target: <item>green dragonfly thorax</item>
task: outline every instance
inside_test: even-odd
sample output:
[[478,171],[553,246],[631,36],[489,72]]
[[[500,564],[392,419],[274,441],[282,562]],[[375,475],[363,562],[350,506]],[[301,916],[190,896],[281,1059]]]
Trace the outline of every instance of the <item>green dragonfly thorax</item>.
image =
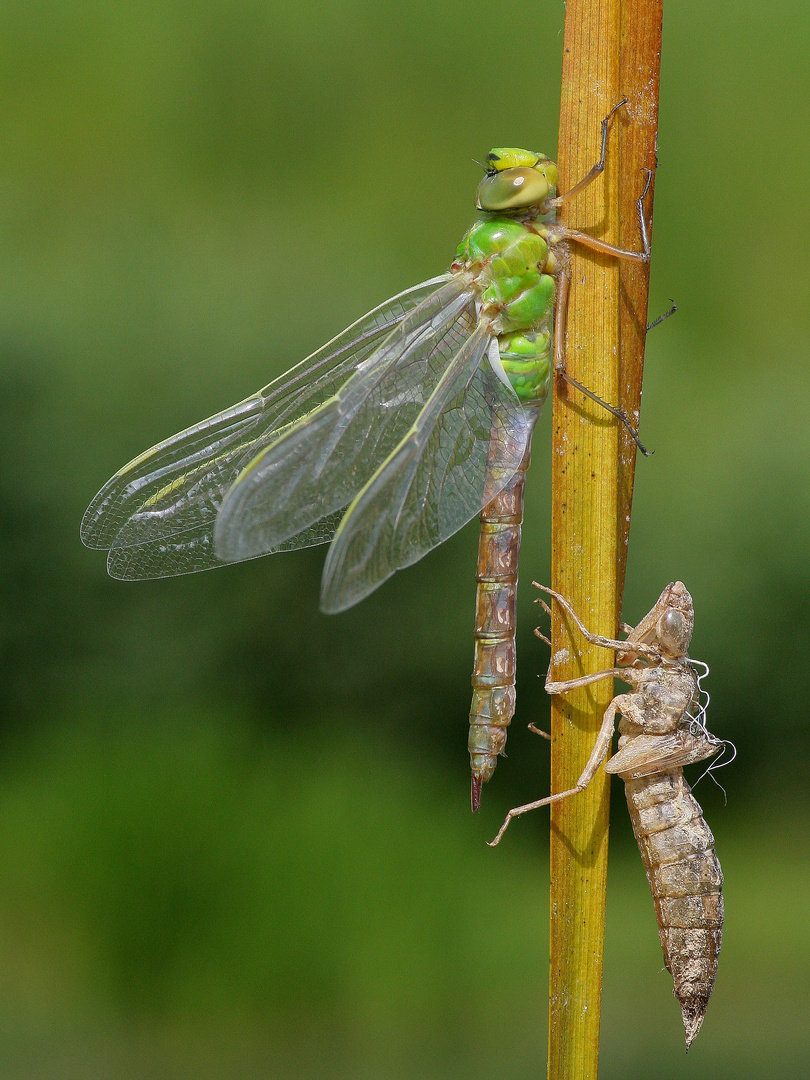
[[546,200],[554,196],[557,174],[556,165],[544,156],[523,149],[495,148],[486,158],[490,171],[479,186],[477,200],[482,216],[469,228],[457,250],[452,270],[470,276],[478,292],[482,317],[488,319],[497,334],[500,359],[508,380],[523,404],[539,407],[547,395],[550,377],[551,325],[555,294],[555,257],[549,249],[547,229],[542,219],[546,212]]

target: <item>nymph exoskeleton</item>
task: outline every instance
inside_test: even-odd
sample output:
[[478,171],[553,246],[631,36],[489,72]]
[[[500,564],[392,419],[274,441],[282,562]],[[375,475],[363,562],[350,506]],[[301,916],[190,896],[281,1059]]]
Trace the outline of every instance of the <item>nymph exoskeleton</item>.
[[722,874],[711,833],[683,775],[683,766],[714,756],[724,744],[707,731],[699,700],[699,680],[694,664],[687,655],[694,623],[693,600],[681,581],[668,584],[652,609],[635,628],[622,623],[625,642],[590,633],[564,598],[549,588],[538,586],[557,601],[589,642],[616,651],[616,667],[561,682],[547,677],[545,687],[550,694],[561,694],[606,678],[618,678],[630,684],[633,692],[616,695],[606,709],[593,751],[575,787],[511,810],[492,844],[498,843],[512,819],[533,809],[574,796],[586,788],[609,753],[617,715],[621,716],[619,750],[605,764],[605,772],[618,774],[624,780],[628,808],[654,900],[665,963],[674,980],[674,993],[681,1005],[687,1049],[700,1028],[713,987],[721,944],[723,919]]

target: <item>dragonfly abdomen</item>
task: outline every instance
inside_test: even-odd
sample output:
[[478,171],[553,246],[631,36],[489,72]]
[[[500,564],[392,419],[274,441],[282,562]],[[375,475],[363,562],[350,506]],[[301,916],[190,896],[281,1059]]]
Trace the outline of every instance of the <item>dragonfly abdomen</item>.
[[654,900],[665,964],[673,978],[675,995],[681,1006],[688,1048],[701,1026],[716,976],[721,945],[724,910],[722,892],[723,875],[714,848],[714,839],[700,808],[678,768],[671,772],[625,781],[626,797],[634,830]]
[[528,446],[518,469],[506,485],[481,512],[477,572],[474,673],[472,677],[473,693],[468,744],[472,775],[471,799],[473,811],[478,809],[482,784],[492,776],[498,756],[504,752],[507,728],[515,712],[516,628],[516,598],[526,471],[530,461],[530,446]]

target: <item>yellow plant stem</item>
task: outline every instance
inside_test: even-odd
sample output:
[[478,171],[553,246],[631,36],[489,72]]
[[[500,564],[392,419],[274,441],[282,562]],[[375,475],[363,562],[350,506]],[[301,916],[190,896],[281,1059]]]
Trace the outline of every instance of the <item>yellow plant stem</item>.
[[[560,191],[565,192],[581,179],[599,157],[600,122],[623,96],[630,100],[612,119],[605,173],[564,208],[563,223],[588,231],[615,245],[639,250],[641,243],[635,205],[644,185],[643,166],[654,168],[654,127],[658,107],[646,107],[644,130],[621,161],[620,131],[635,123],[642,99],[657,98],[661,0],[568,0],[566,10],[559,151]],[[609,413],[557,378],[554,390],[552,476],[552,587],[566,597],[590,630],[616,637],[623,586],[635,454]],[[598,1060],[608,836],[608,779],[601,769],[585,793],[551,806],[551,846],[549,1080],[596,1080]],[[570,306],[567,321],[566,364],[572,376],[608,402],[621,404],[631,416],[638,411],[646,315],[647,268],[629,272],[614,259],[572,245]],[[611,680],[552,699],[552,792],[573,787],[591,751],[604,712],[614,693]],[[612,655],[583,641],[556,609],[552,621],[554,680],[563,680],[612,666]],[[658,7],[658,46],[651,61],[644,28]],[[651,209],[651,192],[644,206]]]

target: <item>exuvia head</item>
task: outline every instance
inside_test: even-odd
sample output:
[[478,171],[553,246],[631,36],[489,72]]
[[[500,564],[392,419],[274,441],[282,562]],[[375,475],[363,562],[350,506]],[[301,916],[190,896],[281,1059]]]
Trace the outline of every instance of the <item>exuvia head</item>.
[[639,623],[628,636],[628,649],[617,653],[617,657],[623,662],[635,656],[633,645],[637,643],[656,646],[663,661],[679,659],[687,656],[694,625],[694,610],[691,596],[682,581],[670,582],[662,592],[656,604]]
[[657,616],[654,628],[654,637],[659,643],[664,654],[673,657],[683,657],[687,655],[694,625],[694,611],[692,597],[682,582],[676,581],[669,584],[661,595],[655,609]]
[[542,203],[554,195],[558,179],[557,165],[544,155],[517,148],[493,148],[487,156],[486,165],[487,174],[477,188],[476,207],[482,211],[506,213],[516,212]]

